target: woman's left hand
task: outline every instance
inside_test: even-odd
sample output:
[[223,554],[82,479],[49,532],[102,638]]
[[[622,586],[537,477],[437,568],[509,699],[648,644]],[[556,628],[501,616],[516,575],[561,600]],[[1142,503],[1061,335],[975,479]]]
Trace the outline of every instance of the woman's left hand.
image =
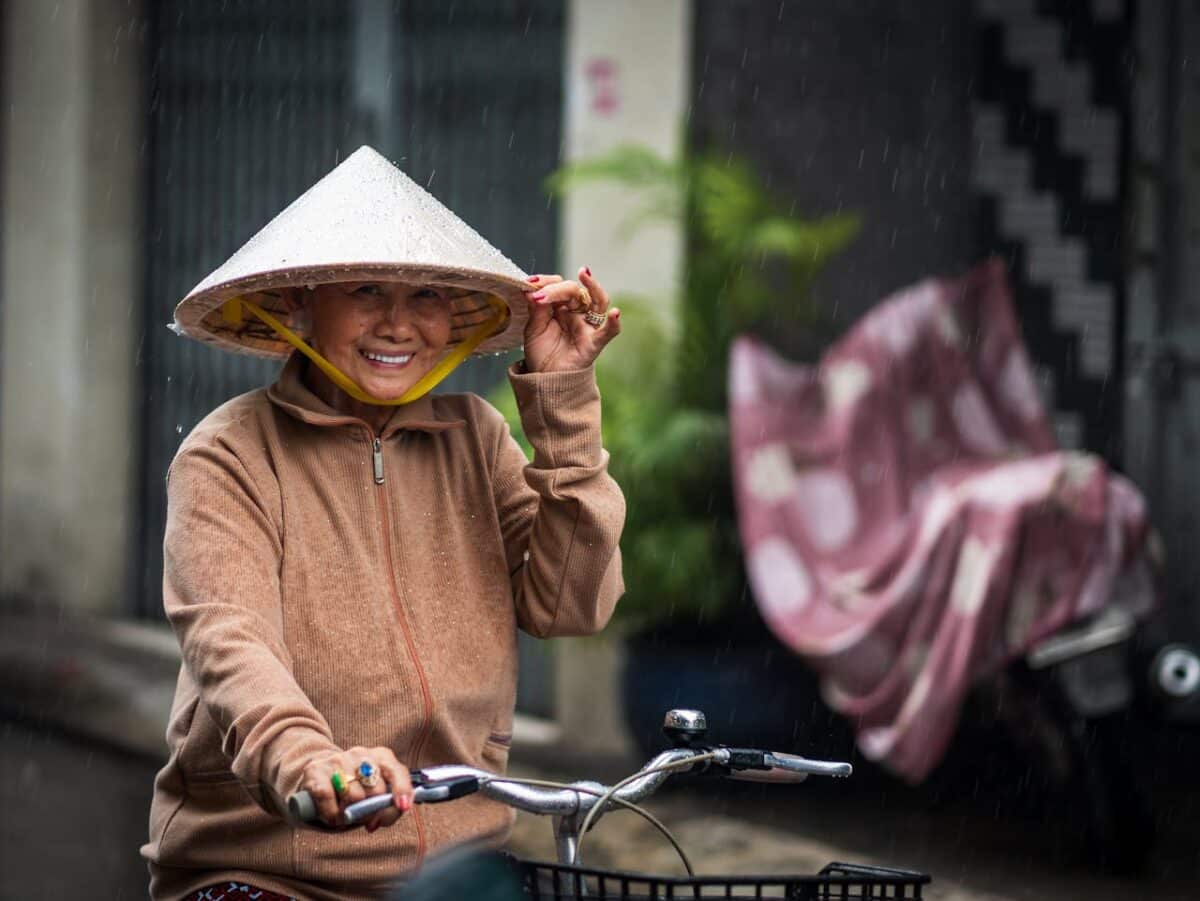
[[[564,280],[560,275],[535,275],[530,277],[529,295],[530,314],[524,334],[525,367],[527,372],[554,372],[585,369],[593,363],[601,351],[620,331],[620,311],[615,308],[610,309],[607,294],[586,267],[579,270],[578,281]],[[604,320],[598,325],[592,325],[584,315],[590,311]]]

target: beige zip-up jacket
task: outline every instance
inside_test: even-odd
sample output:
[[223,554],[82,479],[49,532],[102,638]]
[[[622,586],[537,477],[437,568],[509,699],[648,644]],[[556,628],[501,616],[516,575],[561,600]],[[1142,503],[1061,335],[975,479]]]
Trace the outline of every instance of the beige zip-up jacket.
[[477,796],[439,805],[418,805],[392,828],[335,833],[293,828],[278,815],[277,802],[298,788],[302,767],[311,757],[354,746],[389,746],[409,768],[456,762],[503,772],[511,738],[517,667],[517,628],[540,637],[589,634],[605,626],[623,589],[618,546],[625,505],[600,443],[600,400],[592,371],[509,375],[535,459],[529,463],[496,410],[474,395],[434,395],[399,408],[382,434],[326,405],[302,384],[303,359],[294,355],[272,387],[235,398],[211,414],[186,438],[169,471],[163,602],[184,659],[168,729],[169,761],[156,778],[146,856],[154,899],[174,899],[219,880],[241,880],[301,898],[371,899],[433,849],[468,838],[504,839],[512,821],[509,809]]

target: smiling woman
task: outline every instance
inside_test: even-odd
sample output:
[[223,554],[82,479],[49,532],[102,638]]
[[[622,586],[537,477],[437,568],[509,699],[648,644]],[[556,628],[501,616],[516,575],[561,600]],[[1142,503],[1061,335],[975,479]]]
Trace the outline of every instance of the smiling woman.
[[[395,283],[347,283],[320,284],[312,289],[292,289],[287,300],[289,308],[309,323],[309,345],[366,392],[383,401],[402,397],[437,364],[451,337],[451,317],[448,292],[443,288]],[[332,407],[376,424],[378,430],[394,412],[389,407],[363,403],[346,394],[316,367],[310,368],[310,388]]]
[[[623,589],[618,541],[624,518],[624,497],[607,472],[592,362],[620,330],[619,313],[586,267],[573,279],[524,273],[378,154],[364,147],[293,203],[186,297],[175,312],[179,332],[228,350],[287,359],[274,385],[235,398],[209,414],[183,442],[169,470],[163,599],[184,658],[168,732],[170,758],[156,780],[147,857],[153,898],[202,898],[219,883],[311,899],[373,899],[436,848],[466,840],[502,841],[512,822],[507,810],[484,800],[412,811],[411,768],[453,762],[504,772],[516,693],[517,629],[542,637],[593,633],[605,625]],[[508,374],[535,458],[528,461],[497,411],[477,396],[427,392],[469,354],[518,348],[526,355]],[[282,800],[300,789],[312,794],[327,830],[298,832]],[[392,803],[361,830],[341,827],[341,809],[369,795],[391,795]]]

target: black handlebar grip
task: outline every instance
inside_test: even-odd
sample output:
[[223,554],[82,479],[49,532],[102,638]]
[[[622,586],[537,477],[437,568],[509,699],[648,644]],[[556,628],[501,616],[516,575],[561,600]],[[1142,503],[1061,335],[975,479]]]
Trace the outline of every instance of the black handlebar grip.
[[301,822],[313,822],[319,820],[315,803],[309,791],[302,790],[289,796],[287,803],[289,812],[294,820]]

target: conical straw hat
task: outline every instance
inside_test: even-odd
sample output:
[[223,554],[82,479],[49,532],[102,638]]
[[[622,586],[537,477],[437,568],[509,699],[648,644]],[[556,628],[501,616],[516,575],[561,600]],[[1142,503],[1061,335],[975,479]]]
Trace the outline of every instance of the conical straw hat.
[[362,146],[285,209],[189,293],[175,310],[175,322],[181,333],[228,350],[268,357],[287,357],[292,348],[267,325],[255,317],[233,318],[222,315],[222,307],[230,298],[243,297],[286,322],[287,312],[278,288],[343,281],[392,281],[452,288],[452,344],[462,340],[493,314],[486,297],[494,294],[507,304],[511,315],[503,329],[480,344],[475,354],[495,353],[520,347],[528,312],[525,296],[526,274],[464,222],[371,147]]

